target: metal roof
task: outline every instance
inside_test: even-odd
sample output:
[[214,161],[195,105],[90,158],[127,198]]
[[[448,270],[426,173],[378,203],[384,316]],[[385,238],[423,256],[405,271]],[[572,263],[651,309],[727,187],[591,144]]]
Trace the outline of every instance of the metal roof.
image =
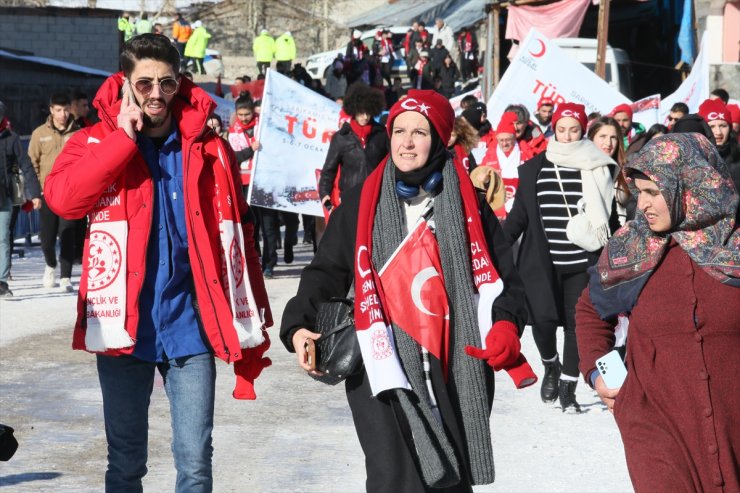
[[486,15],[484,10],[487,0],[398,0],[398,1],[375,9],[371,12],[352,18],[347,23],[348,27],[376,26],[409,25],[414,21],[423,21],[428,26],[432,25],[437,17],[441,17],[456,32],[464,27],[473,25],[480,21],[484,20]]
[[25,55],[17,55],[7,51],[0,49],[0,58],[12,59],[49,66],[75,72],[102,77],[107,77],[112,74],[109,72],[97,69],[59,60],[44,57]]

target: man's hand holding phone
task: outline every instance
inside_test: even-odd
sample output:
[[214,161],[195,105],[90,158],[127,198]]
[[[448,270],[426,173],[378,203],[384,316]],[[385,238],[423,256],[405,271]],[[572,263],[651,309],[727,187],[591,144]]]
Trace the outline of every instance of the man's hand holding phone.
[[128,79],[124,78],[123,85],[123,92],[120,112],[117,118],[117,124],[119,128],[122,128],[131,139],[136,143],[136,132],[143,128],[143,114],[142,110],[138,105],[135,98],[131,93],[131,88]]

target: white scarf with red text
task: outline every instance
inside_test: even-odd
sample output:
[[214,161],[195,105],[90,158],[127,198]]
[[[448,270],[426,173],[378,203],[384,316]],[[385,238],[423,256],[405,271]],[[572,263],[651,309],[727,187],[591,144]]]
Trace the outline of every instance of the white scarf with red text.
[[[96,352],[129,347],[136,343],[126,329],[127,283],[127,246],[129,225],[126,213],[126,190],[121,186],[125,179],[124,173],[105,190],[89,214],[89,232],[87,265],[86,330],[85,342],[87,350]],[[263,323],[249,281],[246,264],[243,234],[233,181],[228,179],[226,153],[218,141],[218,160],[213,167],[218,212],[222,267],[222,288],[231,308],[233,323],[242,348],[254,347],[265,341],[261,330]],[[88,143],[98,140],[91,137]]]

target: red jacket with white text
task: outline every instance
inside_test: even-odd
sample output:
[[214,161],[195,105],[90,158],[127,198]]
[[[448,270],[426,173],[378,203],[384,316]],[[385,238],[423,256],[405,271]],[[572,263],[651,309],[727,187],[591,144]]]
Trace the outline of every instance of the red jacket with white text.
[[[153,200],[153,184],[149,169],[137,146],[116,123],[121,104],[122,73],[116,73],[104,82],[93,101],[102,122],[77,132],[62,151],[45,183],[44,195],[49,206],[56,214],[68,219],[80,218],[90,212],[107,187],[124,174],[123,183],[128,230],[127,241],[125,328],[132,340],[136,340],[139,317],[138,303],[145,276],[147,247],[152,222]],[[219,238],[219,223],[213,167],[223,160],[226,164],[228,179],[232,181],[236,190],[240,190],[239,169],[232,150],[206,126],[206,119],[216,106],[206,93],[183,77],[179,90],[172,103],[172,115],[178,126],[182,141],[183,184],[189,255],[196,297],[205,335],[216,356],[228,362],[239,361],[243,355],[233,322],[231,308],[222,286],[222,256]],[[236,195],[241,216],[248,276],[258,310],[263,311],[265,326],[272,326],[272,316],[253,239],[253,225],[244,219],[248,214],[248,205],[241,194]],[[78,312],[72,348],[85,350],[86,308],[88,271],[87,260],[83,258],[83,267],[79,289]],[[134,345],[125,348],[108,350],[104,354],[113,355],[132,354]]]

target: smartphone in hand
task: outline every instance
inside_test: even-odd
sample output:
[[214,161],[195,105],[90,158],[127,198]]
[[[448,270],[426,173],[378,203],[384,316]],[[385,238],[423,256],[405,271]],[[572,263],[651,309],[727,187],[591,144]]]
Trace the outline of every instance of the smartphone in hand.
[[604,356],[596,360],[596,366],[605,383],[608,388],[613,389],[621,387],[627,375],[627,370],[621,357],[621,356],[617,350],[613,350]]
[[308,338],[305,344],[306,353],[306,357],[305,362],[309,366],[311,370],[316,371],[316,347],[313,339]]

